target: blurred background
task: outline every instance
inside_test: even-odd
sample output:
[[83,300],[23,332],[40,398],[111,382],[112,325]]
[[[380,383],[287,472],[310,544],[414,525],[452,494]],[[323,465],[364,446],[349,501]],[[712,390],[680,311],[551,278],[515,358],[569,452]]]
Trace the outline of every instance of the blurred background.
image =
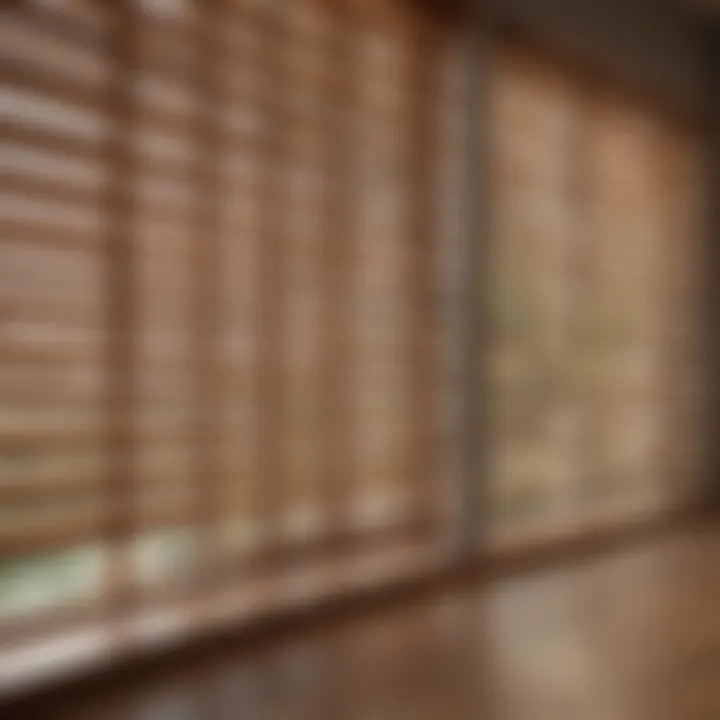
[[[708,521],[720,498],[717,451],[718,163],[720,8],[714,1],[471,0],[14,0],[0,8],[2,172],[0,204],[0,693],[22,717],[110,717],[105,697],[125,697],[134,672],[160,651],[164,676],[117,710],[117,718],[571,718],[720,717],[720,694],[698,689],[676,706],[658,690],[684,647],[706,659],[689,674],[720,685],[720,650],[691,644],[720,637],[717,533]],[[300,634],[247,651],[242,635],[282,620]],[[333,608],[359,606],[369,597],[378,614],[338,621]],[[71,678],[95,678],[65,699],[37,706]],[[222,662],[192,647],[209,637],[224,648]],[[694,616],[702,629],[671,633],[678,618]],[[112,690],[96,674],[116,668]],[[598,561],[595,548],[615,548]]]

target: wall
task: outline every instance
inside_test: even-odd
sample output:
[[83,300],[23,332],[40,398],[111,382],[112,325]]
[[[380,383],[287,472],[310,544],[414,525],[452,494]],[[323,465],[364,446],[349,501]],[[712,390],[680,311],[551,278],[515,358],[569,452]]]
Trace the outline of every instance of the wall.
[[681,1],[669,0],[494,0],[498,16],[508,19],[548,40],[586,54],[617,72],[664,94],[671,101],[695,108],[703,107],[708,96],[707,50],[703,37],[702,20]]

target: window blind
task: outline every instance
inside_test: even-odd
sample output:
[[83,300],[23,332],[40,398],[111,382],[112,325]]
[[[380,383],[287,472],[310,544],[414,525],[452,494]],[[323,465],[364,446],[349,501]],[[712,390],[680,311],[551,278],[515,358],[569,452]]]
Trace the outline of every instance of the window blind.
[[0,597],[0,616],[9,621],[75,601],[113,608],[187,583],[208,588],[258,567],[282,568],[325,553],[360,552],[369,541],[388,543],[441,539],[446,515],[439,424],[441,287],[440,174],[443,66],[447,41],[432,18],[401,3],[243,0],[130,0],[114,3],[25,1],[3,9],[1,36],[8,114],[2,128],[9,142],[0,245]]
[[489,356],[491,400],[489,411],[491,519],[495,543],[506,544],[549,535],[566,535],[649,516],[689,503],[698,489],[701,440],[697,421],[702,417],[701,272],[702,171],[696,138],[688,123],[657,108],[655,104],[592,78],[539,52],[511,45],[496,49],[490,97],[492,201],[492,222]]

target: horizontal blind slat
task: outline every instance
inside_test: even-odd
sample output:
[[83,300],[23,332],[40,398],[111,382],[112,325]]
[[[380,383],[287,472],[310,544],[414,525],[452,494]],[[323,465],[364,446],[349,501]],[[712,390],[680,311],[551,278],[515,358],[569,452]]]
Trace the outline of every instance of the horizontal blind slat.
[[4,173],[0,186],[0,191],[10,196],[19,196],[39,201],[46,200],[90,208],[96,207],[101,194],[101,187],[84,187],[38,175],[31,175],[14,171]]
[[99,87],[78,82],[71,77],[55,74],[46,67],[31,65],[23,61],[14,59],[5,59],[3,69],[3,78],[6,88],[25,91],[40,95],[44,99],[52,99],[62,103],[72,104],[101,115],[104,107]]

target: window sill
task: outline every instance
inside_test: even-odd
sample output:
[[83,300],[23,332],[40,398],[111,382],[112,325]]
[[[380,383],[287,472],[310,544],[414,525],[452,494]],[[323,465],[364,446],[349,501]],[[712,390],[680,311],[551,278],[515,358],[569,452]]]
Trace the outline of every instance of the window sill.
[[336,557],[261,577],[227,584],[211,594],[189,590],[179,593],[174,597],[155,600],[118,613],[112,618],[93,618],[81,623],[58,623],[52,633],[44,633],[26,641],[19,641],[0,651],[0,702],[6,702],[109,669],[118,662],[154,652],[164,652],[227,627],[237,631],[274,616],[321,607],[324,603],[436,572],[446,565],[448,554],[436,537],[432,539],[416,539]]

